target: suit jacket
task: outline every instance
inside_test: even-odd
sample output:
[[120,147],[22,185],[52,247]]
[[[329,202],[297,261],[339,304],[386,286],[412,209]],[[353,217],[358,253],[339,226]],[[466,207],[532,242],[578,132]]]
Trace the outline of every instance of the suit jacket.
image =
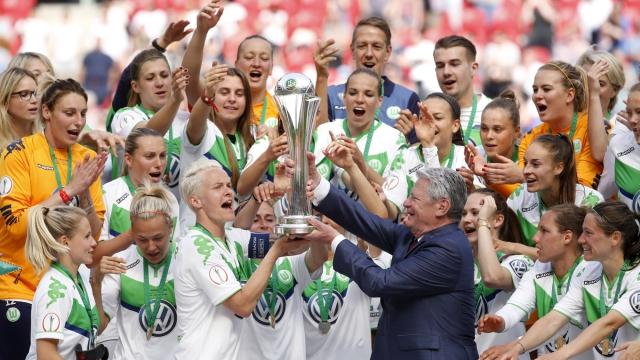
[[355,235],[393,255],[391,266],[387,269],[381,269],[368,256],[349,241],[342,241],[336,249],[333,262],[334,269],[354,280],[367,295],[382,298],[383,312],[379,324],[372,359],[477,359],[478,355],[474,339],[474,325],[475,313],[473,275],[473,257],[469,241],[454,223],[433,230],[423,235],[417,245],[409,252],[409,244],[414,238],[407,227],[373,215],[356,202],[348,198],[343,192],[332,186],[328,196],[317,205],[318,210]]

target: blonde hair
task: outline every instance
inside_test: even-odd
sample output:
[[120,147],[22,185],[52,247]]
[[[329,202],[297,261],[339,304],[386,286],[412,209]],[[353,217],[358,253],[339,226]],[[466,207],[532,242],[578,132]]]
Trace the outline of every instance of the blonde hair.
[[168,225],[173,225],[172,220],[172,209],[171,205],[175,200],[173,194],[167,190],[164,186],[160,184],[153,185],[146,183],[137,189],[130,205],[130,218],[132,223],[138,219],[150,219],[156,216],[160,215],[164,216]]
[[55,77],[55,73],[51,62],[46,56],[40,53],[34,52],[24,52],[18,54],[11,59],[7,67],[7,68],[14,67],[25,68],[28,61],[33,59],[41,61],[45,66],[47,68],[47,72],[51,75]]
[[[8,112],[9,103],[11,99],[12,94],[22,79],[26,77],[32,78],[37,83],[36,77],[30,72],[22,68],[14,67],[9,68],[0,75],[0,149],[4,149],[7,145],[19,139],[12,123],[12,119]],[[36,122],[34,122],[31,129],[31,133],[33,133],[39,129]]]
[[602,109],[608,112],[612,110],[616,104],[619,92],[624,86],[626,79],[622,66],[615,56],[608,52],[594,49],[590,49],[583,53],[579,58],[576,64],[581,67],[588,65],[592,65],[601,60],[607,63],[609,68],[606,75],[608,80],[614,88],[616,94],[611,98],[607,109]]
[[65,236],[72,237],[77,230],[77,226],[82,218],[86,218],[86,212],[80,208],[67,206],[60,206],[48,207],[37,205],[29,210],[27,230],[27,237],[25,245],[25,251],[27,259],[34,267],[37,273],[40,273],[46,269],[51,261],[58,259],[59,255],[69,253],[69,248],[58,241],[60,237]]
[[190,166],[184,176],[180,181],[180,188],[181,198],[189,204],[189,207],[194,210],[188,200],[191,196],[195,194],[202,182],[201,175],[204,171],[217,168],[222,170],[222,166],[217,161],[206,159],[199,159]]
[[562,85],[567,89],[571,88],[575,90],[573,105],[574,103],[574,112],[580,112],[588,110],[588,82],[586,71],[580,67],[572,65],[562,61],[552,61],[541,66],[538,71],[545,70],[550,70],[560,72],[562,80]]

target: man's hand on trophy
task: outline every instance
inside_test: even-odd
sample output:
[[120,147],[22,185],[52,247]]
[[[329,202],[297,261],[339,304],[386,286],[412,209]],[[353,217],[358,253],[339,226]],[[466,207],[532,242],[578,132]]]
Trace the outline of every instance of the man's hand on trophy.
[[307,151],[308,175],[307,186],[306,191],[307,189],[307,195],[309,199],[313,199],[314,191],[319,184],[321,180],[321,176],[316,167],[315,162],[315,157],[313,153]]
[[323,77],[328,78],[329,74],[328,67],[329,69],[329,64],[337,59],[337,54],[339,50],[335,45],[335,39],[329,39],[324,41],[318,41],[316,50],[315,50],[313,58],[316,69],[317,75],[319,77]]
[[337,166],[346,170],[350,169],[351,167],[356,165],[354,159],[352,150],[344,144],[344,142],[339,139],[336,139],[335,135],[331,131],[330,134],[332,141],[323,151],[323,154],[333,163]]
[[302,237],[313,242],[324,242],[322,243],[330,244],[335,237],[341,234],[335,229],[331,226],[321,221],[314,217],[310,217],[307,222],[314,227],[314,231]]
[[213,62],[211,68],[206,72],[204,76],[204,80],[205,90],[208,96],[212,98],[215,97],[215,87],[224,80],[228,72],[229,66],[225,64],[217,64],[217,62]]

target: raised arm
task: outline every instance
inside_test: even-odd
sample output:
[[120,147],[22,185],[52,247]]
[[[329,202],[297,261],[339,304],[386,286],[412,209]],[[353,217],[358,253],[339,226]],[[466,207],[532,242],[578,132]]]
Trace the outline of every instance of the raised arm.
[[604,115],[605,109],[602,108],[599,95],[600,91],[600,82],[599,78],[606,75],[609,69],[608,65],[604,60],[600,60],[593,64],[591,68],[588,72],[589,98],[588,107],[588,137],[591,149],[591,155],[593,159],[599,162],[603,162],[609,138],[605,128]]
[[315,125],[316,127],[319,125],[328,121],[328,102],[327,93],[329,72],[328,67],[329,63],[336,60],[336,55],[338,50],[334,45],[336,40],[330,39],[323,41],[318,41],[317,46],[313,57],[316,70],[316,95],[321,98],[318,120]]
[[190,143],[195,145],[200,144],[205,134],[207,127],[207,123],[208,117],[211,111],[212,98],[215,93],[215,87],[218,83],[222,82],[227,74],[228,66],[224,64],[217,65],[217,64],[205,73],[205,93],[203,97],[198,97],[197,101],[192,109],[187,126],[186,131],[187,136]]

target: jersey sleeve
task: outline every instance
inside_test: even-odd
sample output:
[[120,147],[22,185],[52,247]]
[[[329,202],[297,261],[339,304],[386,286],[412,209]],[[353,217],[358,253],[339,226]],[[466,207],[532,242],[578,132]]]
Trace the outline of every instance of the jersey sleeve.
[[297,280],[300,291],[308,286],[312,281],[311,276],[306,265],[305,258],[307,255],[308,251],[304,252],[304,253],[289,257],[291,265],[292,272],[295,279]]
[[101,286],[102,305],[105,313],[109,318],[113,318],[116,316],[120,302],[119,300],[120,286],[120,276],[113,274],[107,274],[103,279]]
[[[27,219],[28,209],[32,206],[31,187],[31,178],[29,168],[29,161],[27,152],[21,140],[10,145],[0,156],[0,174],[2,174],[3,187],[0,199],[0,208],[5,228],[10,236],[14,239],[22,239],[26,238]],[[9,147],[13,147],[11,151]]]
[[116,112],[113,117],[111,124],[111,132],[126,138],[131,132],[139,123],[147,120],[143,115],[136,111],[132,108],[123,108]]
[[185,126],[183,131],[182,138],[182,149],[190,153],[197,154],[203,154],[207,152],[215,143],[216,139],[215,132],[213,126],[210,121],[207,121],[207,125],[202,139],[199,144],[194,144],[191,142],[187,133],[188,126]]
[[509,256],[500,263],[502,267],[508,270],[511,275],[514,288],[517,288],[519,284],[525,273],[529,271],[533,264],[529,258],[525,256],[521,255],[515,255],[513,256]]
[[579,324],[583,323],[584,316],[584,302],[582,294],[584,281],[584,277],[579,276],[572,279],[568,291],[564,297],[554,306],[553,310],[558,312],[569,318],[570,321],[575,324]]
[[241,285],[226,259],[218,251],[213,250],[201,261],[202,257],[197,254],[193,254],[194,261],[191,264],[191,273],[197,288],[201,289],[214,306],[222,303],[238,291],[241,290]]
[[[606,151],[604,161],[604,166],[602,175],[597,190],[602,194],[605,199],[609,199],[613,197],[616,193],[615,174],[615,156],[614,151],[610,143]],[[616,136],[613,136],[610,141],[615,141]]]
[[37,327],[31,330],[35,333],[35,339],[49,339],[64,340],[64,335],[65,325],[70,315],[73,304],[73,289],[70,288],[55,275],[45,278],[47,279],[38,285],[39,290],[45,291],[38,291],[34,300],[32,313],[34,317],[32,323]]
[[613,305],[612,310],[614,310],[621,314],[627,321],[627,322],[637,330],[640,330],[640,284],[636,284],[636,286],[628,291],[619,299],[617,303]]
[[267,150],[270,144],[269,138],[266,135],[256,140],[249,150],[247,156],[247,161],[245,166],[242,170],[243,173],[249,166],[253,165],[258,158]]
[[532,313],[536,305],[535,282],[534,284],[535,275],[534,271],[530,270],[523,275],[515,290],[507,302],[496,314],[504,319],[505,323],[505,331],[506,331],[514,326],[523,319],[528,317]]

